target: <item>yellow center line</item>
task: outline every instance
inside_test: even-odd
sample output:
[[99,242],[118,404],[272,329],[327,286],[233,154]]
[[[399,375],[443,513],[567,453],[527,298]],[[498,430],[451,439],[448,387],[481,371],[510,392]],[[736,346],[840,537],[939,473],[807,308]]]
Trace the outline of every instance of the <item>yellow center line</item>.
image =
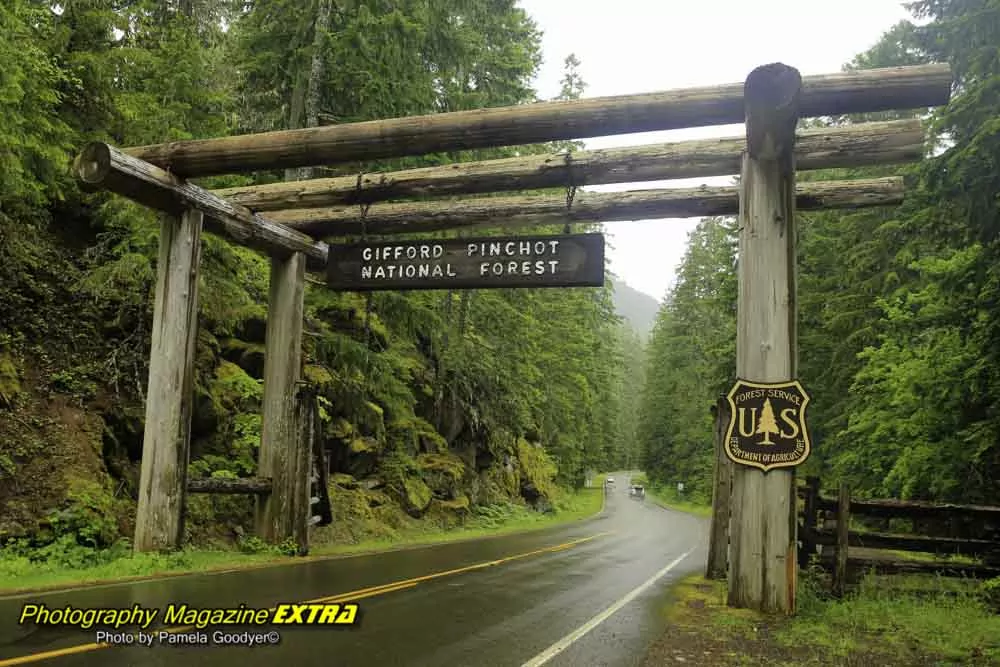
[[[467,566],[376,586],[300,602],[295,604],[339,603],[357,600],[411,588],[423,582],[495,566],[536,555],[559,552],[612,533],[614,531],[606,531],[583,538],[553,546]],[[0,667],[11,667],[82,653],[108,648],[113,648],[115,644],[95,642],[5,659],[0,659]],[[164,629],[156,631],[174,634],[191,630],[196,627],[189,625]],[[273,613],[278,607],[272,607],[268,610]]]

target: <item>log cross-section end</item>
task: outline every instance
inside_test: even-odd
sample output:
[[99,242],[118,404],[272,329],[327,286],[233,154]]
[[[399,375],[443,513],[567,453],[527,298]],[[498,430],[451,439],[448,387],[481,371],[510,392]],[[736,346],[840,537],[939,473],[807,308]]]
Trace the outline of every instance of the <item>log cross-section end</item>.
[[79,181],[91,186],[101,184],[107,177],[111,169],[111,152],[108,144],[101,142],[90,142],[80,154],[74,164],[74,170]]
[[802,78],[797,69],[780,63],[774,63],[756,68],[748,75],[744,85],[744,98],[747,138],[747,150],[750,157],[758,159],[777,159],[784,156],[790,162],[795,139],[795,130],[799,118],[802,83]]
[[245,207],[227,200],[153,164],[141,160],[105,143],[96,142],[87,145],[75,162],[74,169],[77,178],[84,186],[94,190],[103,189],[128,198],[146,206],[174,215],[189,209],[200,211],[207,219],[210,231],[221,233],[242,244],[277,257],[285,257],[302,252],[306,257],[309,268],[316,270],[326,269],[328,249],[325,243],[317,242],[306,235],[261,217]]

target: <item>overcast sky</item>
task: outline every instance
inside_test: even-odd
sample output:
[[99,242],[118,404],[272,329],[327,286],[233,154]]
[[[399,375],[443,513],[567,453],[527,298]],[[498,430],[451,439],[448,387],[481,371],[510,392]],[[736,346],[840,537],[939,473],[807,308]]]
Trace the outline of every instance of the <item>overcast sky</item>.
[[[541,97],[548,99],[559,94],[563,60],[572,52],[581,60],[580,72],[587,85],[585,97],[639,93],[743,81],[750,71],[760,65],[778,61],[797,68],[804,75],[835,73],[856,55],[872,46],[886,30],[901,20],[911,18],[901,2],[893,0],[840,0],[835,3],[807,0],[621,0],[520,0],[520,4],[543,30],[544,63],[535,85]],[[697,223],[697,218],[606,223],[611,269],[631,286],[661,300],[673,281],[675,270],[685,251],[687,235]],[[587,139],[586,148],[603,148],[743,134],[741,125]],[[726,177],[591,188],[604,191],[660,187],[692,187],[703,183],[724,184],[732,180]]]

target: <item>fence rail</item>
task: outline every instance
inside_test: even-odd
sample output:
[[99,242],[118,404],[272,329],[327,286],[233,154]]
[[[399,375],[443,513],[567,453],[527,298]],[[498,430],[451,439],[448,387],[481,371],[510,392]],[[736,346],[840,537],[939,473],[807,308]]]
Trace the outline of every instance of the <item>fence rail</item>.
[[[844,483],[839,486],[837,499],[821,496],[819,478],[810,477],[797,490],[802,502],[799,514],[799,566],[805,568],[818,555],[818,564],[833,571],[833,588],[836,593],[842,594],[852,574],[871,568],[884,573],[911,572],[934,572],[948,576],[983,578],[1000,576],[1000,507],[973,505],[940,504],[890,499],[851,499],[849,489]],[[920,561],[896,556],[890,552],[915,552],[946,556],[960,556],[977,559],[981,562]],[[860,522],[880,520],[880,531],[851,530],[851,518]],[[911,532],[903,533],[890,527],[893,520],[911,522]]]

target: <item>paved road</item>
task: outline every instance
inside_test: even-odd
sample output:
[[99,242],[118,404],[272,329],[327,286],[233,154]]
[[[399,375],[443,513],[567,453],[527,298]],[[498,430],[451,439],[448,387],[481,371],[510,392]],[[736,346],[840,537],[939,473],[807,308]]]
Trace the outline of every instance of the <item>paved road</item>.
[[[706,521],[628,498],[625,474],[617,473],[618,487],[609,493],[603,514],[594,520],[532,533],[233,573],[200,575],[29,596],[0,598],[0,667],[27,664],[71,666],[295,667],[352,667],[394,665],[429,667],[637,666],[662,626],[658,610],[670,581],[703,566],[707,541]],[[253,648],[224,646],[172,646],[95,648],[95,631],[19,628],[16,623],[23,602],[43,603],[51,607],[160,607],[173,602],[199,607],[247,605],[266,609],[280,603],[313,600],[322,597],[359,601],[363,616],[358,628],[272,628],[280,632],[280,644]]]

